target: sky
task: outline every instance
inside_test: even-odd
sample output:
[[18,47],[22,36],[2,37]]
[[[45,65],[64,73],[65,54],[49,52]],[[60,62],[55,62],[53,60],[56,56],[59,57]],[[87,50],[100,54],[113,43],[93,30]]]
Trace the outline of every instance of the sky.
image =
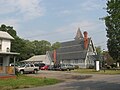
[[95,46],[101,46],[102,49],[106,49],[107,50],[106,42],[107,42],[105,26],[104,21],[99,18],[101,18],[105,17],[107,14],[105,9],[102,9],[106,7],[106,0],[0,0],[0,25],[3,24],[7,25],[8,26],[13,26],[14,28],[17,32],[18,36],[24,39],[33,40],[46,40],[52,43],[59,42],[63,42],[73,40],[79,27],[83,34],[83,32],[86,31],[88,32],[88,36],[91,37]]

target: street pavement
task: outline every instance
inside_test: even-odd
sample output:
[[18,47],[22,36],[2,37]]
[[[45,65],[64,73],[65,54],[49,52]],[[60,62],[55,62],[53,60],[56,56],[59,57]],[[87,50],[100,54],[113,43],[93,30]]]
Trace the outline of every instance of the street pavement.
[[[120,90],[120,75],[103,75],[93,74],[91,78],[85,79],[70,79],[69,77],[69,80],[67,80],[64,82],[57,84],[48,86],[38,87],[33,88],[19,89],[20,90]],[[71,74],[73,73],[68,73]],[[54,74],[53,72],[52,74]],[[83,74],[82,76],[84,76]]]

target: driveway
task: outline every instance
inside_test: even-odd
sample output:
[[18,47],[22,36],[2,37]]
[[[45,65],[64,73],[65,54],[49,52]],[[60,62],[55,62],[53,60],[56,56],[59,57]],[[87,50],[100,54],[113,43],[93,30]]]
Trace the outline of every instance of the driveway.
[[40,73],[35,75],[33,74],[29,75],[29,76],[33,75],[31,76],[42,77],[50,77],[50,78],[52,77],[60,79],[65,80],[65,82],[54,85],[39,87],[34,88],[22,89],[18,89],[21,90],[120,90],[120,75],[99,75],[95,74],[91,75],[83,75],[82,73],[82,75],[74,73],[68,72],[51,71],[41,71],[43,72],[38,72]]

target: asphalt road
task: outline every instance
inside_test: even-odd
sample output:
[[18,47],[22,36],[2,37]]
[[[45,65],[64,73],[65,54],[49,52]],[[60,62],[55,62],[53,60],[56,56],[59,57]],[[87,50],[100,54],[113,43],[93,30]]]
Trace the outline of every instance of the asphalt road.
[[[54,85],[47,86],[41,87],[32,88],[22,89],[18,89],[21,90],[120,90],[120,75],[99,75],[96,74],[92,75],[92,77],[87,79],[70,79],[70,78],[67,80],[65,82]],[[67,72],[63,73],[63,71],[61,75],[66,74],[67,77],[67,75],[69,76],[70,74],[74,74],[72,73],[65,73]],[[51,73],[53,74],[57,74],[55,75],[59,74],[60,76],[60,71],[59,73],[53,72]],[[49,74],[50,76],[50,72],[48,72]],[[78,74],[77,76],[79,76]]]

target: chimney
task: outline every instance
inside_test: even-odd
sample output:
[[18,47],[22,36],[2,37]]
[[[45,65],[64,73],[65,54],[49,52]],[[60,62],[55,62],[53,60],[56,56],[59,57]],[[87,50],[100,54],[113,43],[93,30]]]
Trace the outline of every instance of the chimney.
[[56,50],[54,50],[53,53],[54,65],[56,62]]
[[84,48],[87,49],[88,47],[88,34],[86,30],[84,33]]

